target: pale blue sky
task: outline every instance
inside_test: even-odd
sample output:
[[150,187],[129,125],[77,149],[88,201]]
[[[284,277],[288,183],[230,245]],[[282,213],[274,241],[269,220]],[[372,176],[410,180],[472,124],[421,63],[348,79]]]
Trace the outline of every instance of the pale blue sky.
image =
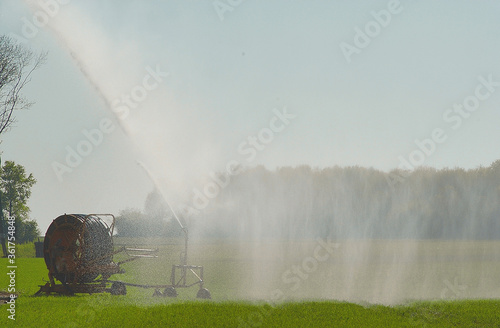
[[[13,160],[24,165],[38,180],[30,202],[32,213],[44,231],[53,218],[64,212],[116,212],[127,207],[140,207],[153,185],[137,161],[148,164],[175,204],[194,186],[202,187],[211,170],[221,170],[231,158],[250,166],[262,164],[268,167],[307,164],[316,167],[359,165],[387,171],[400,165],[399,156],[407,158],[416,148],[414,140],[428,138],[436,127],[444,130],[448,137],[424,162],[425,166],[471,168],[488,165],[500,157],[500,86],[455,130],[443,118],[443,114],[474,93],[481,75],[500,82],[500,4],[496,1],[401,1],[401,12],[392,15],[390,23],[348,62],[339,47],[342,42],[354,45],[355,30],[375,20],[370,12],[387,9],[389,1],[244,1],[226,14],[221,22],[212,1],[73,1],[59,9],[44,28],[25,42],[35,49],[49,51],[48,62],[35,73],[25,93],[35,104],[30,111],[17,114],[17,126],[2,137],[2,160]],[[69,44],[79,62],[83,63],[110,100],[130,92],[147,74],[147,66],[170,73],[123,122],[132,136],[128,137],[118,127],[117,118],[106,106],[90,83],[83,76],[63,43]],[[54,162],[65,164],[66,147],[74,148],[85,138],[82,129],[95,129],[104,118],[111,119],[116,127],[71,173],[65,173],[61,182],[52,168]],[[239,144],[269,125],[275,107],[280,110],[285,106],[297,117],[250,163],[237,151]],[[0,0],[0,33],[23,36],[23,27],[39,9],[16,0]]]

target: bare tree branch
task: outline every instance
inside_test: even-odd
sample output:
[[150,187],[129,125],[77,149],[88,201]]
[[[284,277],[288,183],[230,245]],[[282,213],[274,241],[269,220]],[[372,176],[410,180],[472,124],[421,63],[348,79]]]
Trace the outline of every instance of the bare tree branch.
[[28,108],[33,104],[21,95],[21,91],[31,80],[32,73],[43,64],[46,58],[46,53],[36,54],[22,45],[18,44],[12,39],[6,36],[0,36],[0,135],[9,130],[12,125],[15,121],[14,111]]

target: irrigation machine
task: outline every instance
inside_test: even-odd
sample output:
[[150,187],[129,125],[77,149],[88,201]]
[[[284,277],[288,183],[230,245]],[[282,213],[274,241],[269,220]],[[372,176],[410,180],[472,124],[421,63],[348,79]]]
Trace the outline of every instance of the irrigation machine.
[[[48,272],[49,281],[45,285],[41,285],[39,291],[34,295],[57,293],[57,294],[72,295],[76,293],[98,293],[107,292],[114,295],[125,295],[127,286],[155,289],[153,296],[177,297],[177,288],[199,287],[197,298],[211,299],[210,292],[204,287],[203,266],[187,265],[188,243],[188,232],[186,227],[176,218],[184,234],[184,249],[180,255],[180,264],[171,266],[170,284],[158,285],[146,285],[129,283],[110,279],[113,274],[123,273],[122,264],[141,258],[158,258],[158,249],[136,248],[123,246],[114,248],[113,235],[116,220],[113,214],[65,214],[54,219],[46,232],[43,247],[43,253]],[[113,256],[120,253],[126,254],[126,258],[118,262],[113,261]],[[187,279],[192,274],[193,278]]]

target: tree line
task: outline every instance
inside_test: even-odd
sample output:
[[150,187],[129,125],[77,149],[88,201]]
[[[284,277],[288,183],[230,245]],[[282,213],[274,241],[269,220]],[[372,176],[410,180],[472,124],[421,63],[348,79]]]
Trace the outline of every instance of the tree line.
[[204,236],[249,239],[294,239],[319,237],[336,239],[347,238],[494,239],[500,238],[500,159],[489,166],[466,170],[461,168],[439,169],[424,167],[411,171],[394,170],[389,172],[355,166],[351,167],[335,167],[316,169],[307,166],[279,168],[271,171],[261,166],[249,169],[234,177],[229,185],[222,190],[206,209],[197,214],[191,222],[197,233]]
[[[187,222],[191,235],[212,238],[236,238],[246,240],[261,240],[268,239],[291,240],[320,237],[334,239],[357,238],[388,239],[500,239],[500,159],[489,166],[466,170],[461,168],[449,168],[439,169],[424,167],[411,171],[395,170],[388,172],[356,166],[346,167],[312,168],[308,166],[286,167],[270,170],[260,166],[246,169],[232,178],[230,183],[209,203],[208,207],[190,216],[180,216]],[[144,212],[129,209],[122,212],[117,223],[118,234],[126,236],[179,236],[181,232],[170,211],[158,192],[154,191],[147,198]]]

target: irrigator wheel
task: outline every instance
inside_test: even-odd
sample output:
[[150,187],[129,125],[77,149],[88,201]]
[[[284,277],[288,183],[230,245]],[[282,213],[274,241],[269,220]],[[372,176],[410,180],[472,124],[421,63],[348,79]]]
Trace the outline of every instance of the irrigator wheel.
[[111,286],[111,288],[110,293],[113,295],[126,295],[126,285],[120,282],[113,282]]
[[211,295],[208,289],[204,288],[200,288],[197,293],[197,298],[204,299],[211,299]]
[[174,287],[168,287],[163,291],[163,295],[167,297],[176,297],[179,295]]

